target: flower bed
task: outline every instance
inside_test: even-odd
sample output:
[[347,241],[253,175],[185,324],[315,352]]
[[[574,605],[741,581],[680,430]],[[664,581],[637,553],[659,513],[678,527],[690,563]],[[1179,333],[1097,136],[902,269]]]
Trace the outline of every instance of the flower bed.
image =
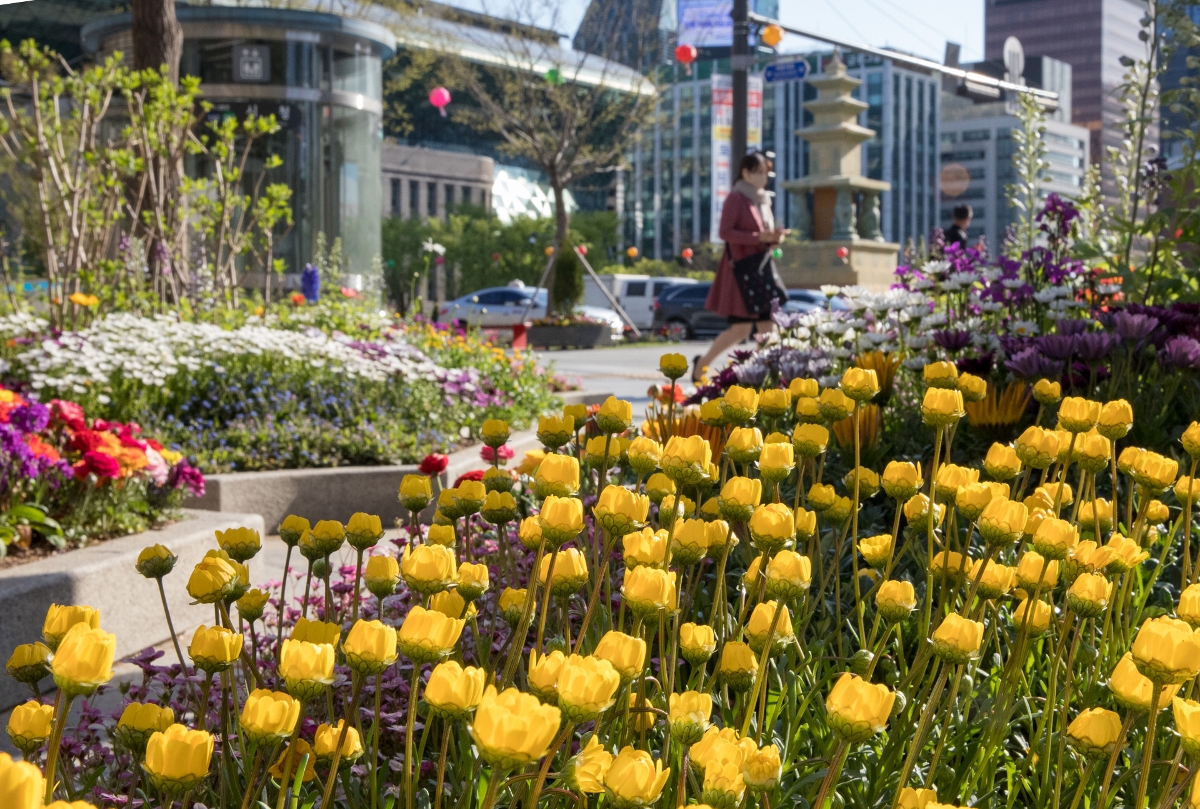
[[13,548],[13,559],[18,561],[75,545],[141,531],[173,518],[186,491],[198,497],[204,493],[204,478],[182,455],[143,433],[139,424],[88,419],[82,406],[54,398],[46,406],[0,386],[0,558]]
[[434,324],[406,325],[345,300],[309,306],[285,304],[217,326],[164,316],[107,315],[74,332],[48,335],[46,323],[26,314],[0,319],[5,379],[34,396],[68,398],[109,419],[139,422],[207,472],[394,463],[417,460],[433,448],[449,448],[475,433],[483,419],[491,414],[526,422],[551,403],[546,375],[528,355],[510,356],[466,332]]

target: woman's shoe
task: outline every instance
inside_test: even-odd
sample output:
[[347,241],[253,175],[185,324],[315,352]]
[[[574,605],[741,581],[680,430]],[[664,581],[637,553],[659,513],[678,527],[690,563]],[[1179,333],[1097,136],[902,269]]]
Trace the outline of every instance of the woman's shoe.
[[693,368],[691,378],[692,383],[697,386],[701,385],[703,381],[703,370],[699,365],[701,359],[701,355],[695,355],[693,359]]

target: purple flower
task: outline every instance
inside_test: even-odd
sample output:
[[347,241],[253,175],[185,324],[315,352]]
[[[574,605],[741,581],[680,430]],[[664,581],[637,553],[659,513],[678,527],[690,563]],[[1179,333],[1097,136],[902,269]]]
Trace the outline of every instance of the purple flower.
[[45,429],[49,421],[50,413],[49,408],[37,402],[29,402],[24,405],[13,409],[10,414],[10,423],[23,433],[38,433]]
[[1186,370],[1195,370],[1200,369],[1200,342],[1188,336],[1180,335],[1169,339],[1164,346],[1160,356],[1163,363],[1168,366]]
[[203,496],[205,492],[205,480],[199,469],[190,465],[186,461],[182,461],[173,468],[168,484],[172,488],[179,488],[185,486],[189,489],[193,496],[198,498]]
[[766,379],[769,369],[765,363],[757,360],[736,365],[736,374],[740,385],[752,387],[760,387]]
[[1037,348],[1028,348],[1011,357],[1004,365],[1007,369],[1021,378],[1028,380],[1035,380],[1045,377],[1053,378],[1058,376],[1061,372],[1061,363],[1047,358],[1041,355]]
[[1106,332],[1080,334],[1077,338],[1077,356],[1086,363],[1094,363],[1108,356],[1120,341],[1119,336]]
[[1067,360],[1076,352],[1078,339],[1075,335],[1063,334],[1041,336],[1038,341],[1040,351],[1051,359],[1062,360]]
[[320,296],[320,276],[318,268],[314,265],[310,263],[306,264],[301,274],[301,291],[307,301],[312,302],[318,301]]
[[1119,311],[1113,317],[1115,330],[1125,341],[1140,342],[1148,338],[1159,325],[1159,319],[1145,314],[1132,314],[1126,311]]
[[1085,320],[1075,319],[1059,319],[1056,322],[1057,333],[1065,335],[1081,335],[1088,331],[1090,326],[1089,322]]
[[959,330],[943,329],[935,332],[933,336],[936,343],[949,352],[956,352],[965,348],[969,345],[972,333],[968,330]]

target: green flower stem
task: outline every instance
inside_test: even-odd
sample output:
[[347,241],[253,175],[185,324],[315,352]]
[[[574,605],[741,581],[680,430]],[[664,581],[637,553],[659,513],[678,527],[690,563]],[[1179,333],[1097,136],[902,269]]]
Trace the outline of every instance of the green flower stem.
[[928,513],[926,514],[927,530],[926,588],[921,623],[921,637],[929,637],[931,620],[933,581],[932,561],[934,554],[934,525],[936,521],[936,480],[939,455],[941,450],[942,428],[935,428],[933,459],[930,474]]
[[[544,633],[553,586],[553,576],[560,547],[555,547],[548,565],[543,595],[543,601],[540,614],[534,649],[538,654],[542,654]],[[539,569],[533,569],[531,573],[531,579],[537,579]]]
[[197,712],[196,720],[200,730],[207,731],[207,714],[210,697],[212,679],[213,675],[207,672],[201,686],[201,691],[200,700],[197,706]]
[[1156,680],[1152,680],[1152,687],[1146,737],[1142,753],[1142,767],[1135,801],[1133,805],[1134,809],[1142,809],[1148,786],[1150,771],[1153,764],[1158,708],[1162,684]]
[[434,805],[434,809],[440,809],[444,787],[445,766],[448,755],[448,746],[451,733],[449,720],[443,719],[442,724],[441,743],[440,754],[438,759],[437,778]]
[[527,805],[530,809],[534,809],[537,805],[551,766],[559,748],[571,735],[576,724],[568,720],[555,740],[550,746],[545,755],[541,766],[537,775],[537,779],[533,786]]
[[[239,657],[242,663],[250,685],[251,691],[264,681],[262,676],[254,662],[246,651],[243,645],[240,650]],[[232,628],[232,623],[227,608],[223,602],[218,602],[217,606],[223,619],[228,627]]]
[[1117,761],[1124,746],[1128,733],[1131,728],[1136,715],[1134,711],[1129,711],[1123,722],[1122,727],[1113,750],[1110,755],[1106,767],[1099,799],[1095,806],[1099,809],[1105,809],[1111,781]]
[[352,621],[357,622],[359,614],[361,595],[361,579],[363,550],[359,549],[357,555],[355,571],[354,592],[352,614]]
[[1086,787],[1098,760],[1096,759],[1089,759],[1088,763],[1085,768],[1071,802],[1070,809],[1077,809],[1083,796]]
[[285,622],[284,618],[286,611],[286,586],[293,546],[288,543],[285,555],[285,562],[281,582],[278,613],[276,650],[276,658],[278,659],[281,650],[283,626]]
[[954,715],[954,711],[960,686],[965,672],[965,665],[959,665],[956,670],[954,680],[949,697],[947,699],[947,705],[941,726],[938,743],[928,769],[929,775],[925,786],[929,786],[933,779],[933,774],[937,772],[937,767],[947,739],[947,732]]
[[509,646],[508,657],[498,688],[502,692],[511,683],[523,650],[524,640],[527,634],[532,617],[537,591],[537,575],[545,549],[545,541],[544,536],[539,545],[532,570],[521,617],[517,627],[510,636],[508,642]]
[[56,784],[55,773],[65,726],[74,697],[60,689],[56,701],[56,716],[47,748],[47,758],[44,770],[46,777],[44,800],[46,804],[52,803]]
[[858,526],[859,522],[861,443],[860,431],[861,411],[861,403],[856,399],[854,409],[854,478],[853,493],[851,541],[852,570],[854,579],[855,607],[858,629],[858,637],[860,645],[866,636],[864,621],[864,607],[861,595],[861,587],[859,579],[858,552],[856,545],[859,538]]
[[[342,752],[351,724],[351,717],[357,715],[359,701],[366,677],[357,674],[353,676],[354,682],[350,706],[347,715],[343,720],[342,726],[334,752],[326,785],[321,803],[322,807],[332,806],[332,799]],[[331,727],[335,726],[335,720],[331,713],[329,720]],[[415,704],[410,693],[410,706]]]
[[370,809],[378,809],[379,787],[377,772],[378,767],[381,727],[381,711],[382,674],[378,674],[375,679],[375,688],[373,712],[372,741],[372,755],[370,765],[371,791],[371,798]]
[[[307,619],[307,614],[309,603],[311,589],[312,571],[312,559],[308,560],[308,567],[305,584],[305,590],[302,605],[302,617]],[[281,628],[283,621],[283,606],[281,603]]]
[[810,805],[815,809],[826,809],[826,799],[832,789],[834,789],[842,769],[848,749],[847,741],[840,740],[830,761],[825,777],[822,782],[815,801]]
[[[280,779],[280,786],[275,809],[283,809],[288,793],[288,780],[295,755],[295,747],[303,720],[306,705],[304,700],[299,700],[299,711],[296,723],[289,738],[283,764],[284,764]],[[307,762],[307,755],[302,760],[300,773],[302,774]]]
[[[788,599],[781,597],[777,602],[766,637],[766,641],[758,663],[758,676],[753,684],[747,703],[746,711],[741,728],[740,737],[745,738],[748,733],[751,718],[758,700],[758,695],[760,688],[765,688],[765,682],[767,678],[767,664],[769,660],[771,648],[776,632],[776,627]],[[757,737],[761,741],[762,729],[761,723],[757,730]]]
[[420,671],[421,665],[413,661],[409,688],[405,737],[404,780],[405,802],[407,809],[413,809],[415,802],[415,788],[413,774],[413,737],[415,729],[415,720],[418,701],[417,699]]
[[325,571],[322,578],[324,586],[325,600],[323,620],[335,622],[337,621],[336,611],[331,588],[331,574],[332,570],[331,559],[331,555],[325,556]]
[[573,650],[574,654],[579,654],[591,621],[597,607],[602,585],[608,574],[608,563],[617,537],[611,535],[607,532],[603,532],[605,538],[600,563],[595,568],[596,578]]
[[924,744],[926,733],[928,732],[934,709],[940,700],[941,694],[947,681],[949,668],[948,664],[943,664],[934,686],[922,711],[916,732],[911,741],[908,753],[902,768],[895,795],[893,799],[893,807],[898,805],[901,790],[907,785],[908,779]]
[[498,767],[493,766],[490,770],[489,781],[487,789],[482,803],[480,809],[493,809],[498,796],[498,790],[504,774]]

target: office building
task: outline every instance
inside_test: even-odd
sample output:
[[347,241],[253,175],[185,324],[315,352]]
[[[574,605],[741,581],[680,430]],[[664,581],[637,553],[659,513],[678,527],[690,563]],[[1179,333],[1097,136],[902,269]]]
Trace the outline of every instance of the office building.
[[[1010,205],[1007,187],[1015,182],[1013,159],[1015,144],[1011,133],[1022,125],[1013,112],[1014,99],[1010,94],[991,101],[974,100],[952,93],[944,93],[942,103],[940,171],[939,178],[940,205],[939,218],[942,227],[950,225],[954,206],[968,203],[975,211],[968,237],[972,243],[982,235],[994,255],[1001,248],[1007,227],[1015,222],[1018,211]],[[1025,71],[1016,82],[1060,93],[1058,108],[1048,113],[1044,140],[1049,168],[1043,173],[1040,191],[1043,199],[1052,192],[1067,198],[1079,196],[1090,157],[1089,130],[1072,123],[1071,67],[1050,57],[1034,56],[1025,59]],[[1005,68],[994,61],[961,66],[973,72],[999,76]]]
[[455,205],[468,204],[491,210],[495,165],[492,157],[385,142],[382,147],[382,167],[384,195],[383,215],[411,219],[444,218]]
[[[674,68],[674,80],[666,91],[654,127],[646,129],[628,157],[629,170],[621,175],[620,212],[625,243],[636,246],[649,258],[671,258],[687,245],[716,241],[714,222],[713,96],[715,76],[719,95],[728,74],[728,59],[696,61],[690,76],[680,67]],[[878,57],[849,53],[842,55],[851,76],[864,81],[854,95],[869,104],[858,122],[877,133],[863,145],[863,175],[892,183],[882,198],[882,229],[885,240],[902,244],[926,235],[939,222],[936,189],[940,78]],[[765,83],[762,75],[767,62],[762,56],[751,77],[749,143],[776,154],[776,182],[804,177],[808,171],[808,146],[795,132],[812,123],[802,104],[817,95],[804,79]],[[773,56],[772,61],[807,60],[810,72],[820,72],[833,54]],[[785,192],[775,196],[775,217],[781,225],[793,222],[793,202]]]
[[[1005,40],[1012,35],[1018,38],[1028,52],[1043,54],[1071,65],[1073,69],[1073,122],[1089,131],[1089,155],[1092,162],[1101,165],[1103,189],[1106,199],[1116,200],[1116,180],[1107,149],[1120,148],[1124,137],[1121,127],[1123,113],[1117,91],[1126,69],[1120,63],[1120,57],[1145,58],[1147,46],[1138,39],[1141,18],[1146,12],[1145,0],[986,0],[985,21],[985,55],[989,60],[1002,57]],[[1158,143],[1157,126],[1148,142]]]
[[[1160,79],[1160,88],[1163,98],[1163,104],[1160,110],[1161,118],[1161,152],[1171,166],[1175,168],[1183,158],[1183,145],[1177,134],[1195,124],[1196,110],[1173,111],[1169,102],[1171,92],[1180,90],[1183,86],[1181,80],[1186,77],[1195,77],[1196,71],[1187,67],[1187,59],[1200,57],[1200,48],[1180,48],[1173,53],[1172,57]],[[1200,24],[1200,5],[1192,5],[1185,10],[1194,23]]]

